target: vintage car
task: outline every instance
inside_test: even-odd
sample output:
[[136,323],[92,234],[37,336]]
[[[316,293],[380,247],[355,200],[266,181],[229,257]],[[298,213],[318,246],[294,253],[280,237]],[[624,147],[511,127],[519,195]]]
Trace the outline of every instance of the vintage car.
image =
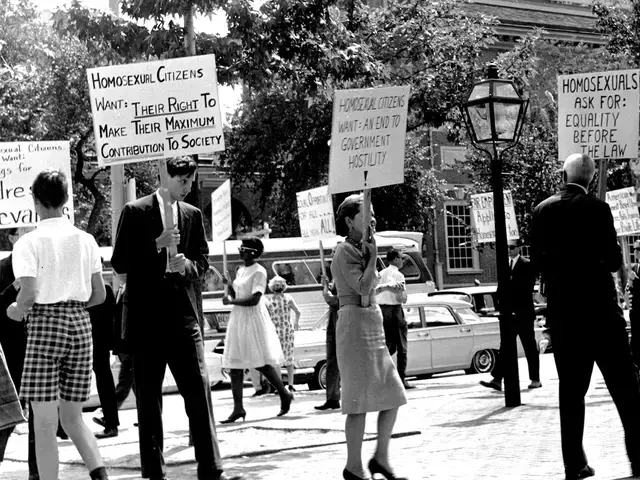
[[[222,368],[222,360],[221,355],[213,351],[217,341],[207,340],[205,343],[205,360],[211,388],[223,381],[228,381],[228,377]],[[95,379],[95,374],[92,374],[91,396],[83,405],[83,410],[90,411],[100,407],[100,402],[98,397]],[[179,391],[169,368],[167,368],[165,374],[162,387],[163,393],[173,393]],[[112,355],[111,360],[111,369],[115,384],[117,384],[120,365],[118,358]],[[135,397],[132,391],[121,408],[125,409],[130,408],[135,408]]]
[[[471,303],[475,312],[482,317],[488,317],[499,318],[499,311],[496,310],[497,299],[497,285],[480,285],[482,286],[464,287],[445,289],[429,293],[430,296],[441,298],[445,297],[458,299]],[[539,286],[535,284],[532,295],[536,317],[534,325],[539,351],[544,352],[551,352],[551,340],[545,327],[546,321],[546,300],[539,293]]]
[[[430,297],[426,294],[412,294],[404,306],[405,317],[408,325],[408,355],[407,376],[427,378],[437,373],[462,370],[469,374],[476,373],[488,373],[493,369],[500,344],[499,322],[496,318],[478,316],[473,310],[470,303],[446,297]],[[313,330],[298,330],[295,335],[294,365],[295,369],[295,383],[307,383],[310,389],[326,388],[326,373],[325,332],[328,315],[328,311],[319,320]],[[519,356],[524,354],[519,346]],[[283,368],[283,376],[286,377],[286,372]]]

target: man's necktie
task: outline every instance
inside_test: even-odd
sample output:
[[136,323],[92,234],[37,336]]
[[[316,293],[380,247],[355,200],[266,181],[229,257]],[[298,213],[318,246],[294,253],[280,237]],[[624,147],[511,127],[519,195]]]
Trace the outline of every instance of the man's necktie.
[[514,262],[512,258],[510,261],[510,269],[512,272],[513,268]]

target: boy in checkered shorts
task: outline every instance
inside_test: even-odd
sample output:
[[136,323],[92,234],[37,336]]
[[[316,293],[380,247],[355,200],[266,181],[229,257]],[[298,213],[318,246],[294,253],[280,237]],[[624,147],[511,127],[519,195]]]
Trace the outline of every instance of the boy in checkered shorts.
[[68,183],[64,174],[56,170],[47,170],[39,173],[32,185],[35,210],[40,219],[37,229],[23,236],[16,242],[13,252],[13,271],[21,287],[17,299],[7,310],[7,315],[18,322],[27,317],[28,339],[20,394],[23,399],[30,401],[33,408],[37,463],[41,480],[58,480],[59,461],[56,434],[59,413],[62,426],[74,443],[88,468],[92,479],[103,480],[108,478],[95,438],[82,419],[82,403],[89,398],[92,366],[92,342],[90,318],[85,308],[104,302],[105,289],[101,273],[101,260],[97,244],[92,236],[74,227],[65,215],[68,196]]

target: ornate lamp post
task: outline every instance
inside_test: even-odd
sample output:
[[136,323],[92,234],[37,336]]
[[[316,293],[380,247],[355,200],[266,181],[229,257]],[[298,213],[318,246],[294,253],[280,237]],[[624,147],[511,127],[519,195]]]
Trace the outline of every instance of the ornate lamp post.
[[498,78],[498,71],[495,64],[488,64],[487,69],[487,79],[475,83],[462,106],[463,117],[473,145],[488,154],[491,159],[491,180],[494,202],[494,217],[496,241],[496,257],[498,280],[498,297],[500,313],[501,355],[500,360],[504,372],[505,404],[508,408],[521,405],[518,372],[516,336],[511,333],[513,321],[509,295],[505,295],[509,279],[509,269],[507,257],[507,235],[504,208],[501,153],[518,143],[529,100],[523,99],[518,93],[513,82]]

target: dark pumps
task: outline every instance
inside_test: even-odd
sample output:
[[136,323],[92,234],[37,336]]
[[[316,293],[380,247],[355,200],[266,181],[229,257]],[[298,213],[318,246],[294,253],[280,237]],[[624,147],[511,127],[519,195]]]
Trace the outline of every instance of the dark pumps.
[[241,418],[245,422],[246,412],[245,410],[238,412],[232,412],[232,414],[225,420],[220,421],[221,424],[226,424],[233,423],[237,420]]
[[343,471],[343,476],[344,480],[366,480],[368,479],[364,479],[356,475],[345,469]]
[[281,400],[281,409],[279,413],[276,415],[279,417],[285,415],[289,412],[291,404],[294,398],[294,394],[292,392],[288,392],[284,391],[289,394]]
[[374,458],[369,461],[368,467],[370,472],[373,478],[376,473],[382,475],[387,480],[408,480],[408,479],[394,476],[396,475],[391,472],[384,467]]

